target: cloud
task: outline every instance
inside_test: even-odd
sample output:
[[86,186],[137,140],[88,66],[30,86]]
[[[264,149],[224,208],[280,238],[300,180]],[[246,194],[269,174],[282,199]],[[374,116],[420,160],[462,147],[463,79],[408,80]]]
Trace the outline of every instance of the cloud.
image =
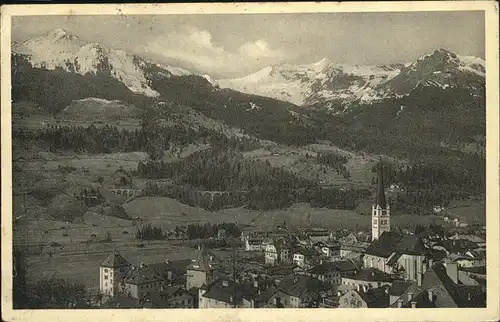
[[198,71],[212,75],[216,77],[244,72],[252,72],[271,63],[277,63],[287,56],[280,50],[274,49],[264,40],[250,41],[233,50],[228,49],[219,44],[215,43],[210,32],[206,30],[201,30],[193,28],[185,28],[179,31],[173,31],[164,36],[157,37],[149,39],[144,46],[138,47],[138,52],[142,53],[146,53],[153,56],[163,58],[166,62],[173,61],[177,62],[186,68],[193,68]]
[[242,56],[252,57],[257,59],[264,58],[280,58],[285,56],[283,52],[279,50],[275,50],[271,49],[269,44],[263,40],[258,40],[254,42],[250,42],[246,43],[239,48],[239,51]]

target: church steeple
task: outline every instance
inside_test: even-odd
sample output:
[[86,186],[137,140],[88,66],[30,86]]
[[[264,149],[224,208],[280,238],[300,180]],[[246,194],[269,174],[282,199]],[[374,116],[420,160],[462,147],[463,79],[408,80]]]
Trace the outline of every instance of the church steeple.
[[376,206],[380,206],[383,209],[385,209],[387,205],[386,200],[384,187],[383,176],[382,167],[383,166],[379,165],[378,176],[378,183],[376,201]]
[[383,233],[390,231],[390,207],[387,203],[385,195],[384,186],[382,167],[379,163],[378,176],[377,193],[375,203],[372,207],[372,240],[378,240]]

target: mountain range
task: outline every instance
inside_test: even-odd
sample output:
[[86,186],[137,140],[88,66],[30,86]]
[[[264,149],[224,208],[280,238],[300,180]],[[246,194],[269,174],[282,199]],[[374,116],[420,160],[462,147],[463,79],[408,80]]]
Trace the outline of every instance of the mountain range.
[[485,126],[485,61],[480,58],[459,56],[444,49],[438,49],[410,63],[398,63],[376,66],[351,66],[333,63],[326,58],[309,65],[283,65],[267,67],[256,73],[238,79],[214,80],[209,76],[196,74],[182,68],[165,65],[97,43],[87,43],[62,29],[56,29],[44,35],[12,45],[12,95],[14,103],[21,101],[33,102],[38,106],[37,110],[64,117],[86,112],[114,118],[125,115],[135,115],[158,102],[166,102],[168,106],[183,106],[258,138],[290,145],[298,145],[328,140],[344,148],[416,156],[432,147],[437,154],[444,145],[465,143],[484,146]]
[[209,75],[197,75],[185,69],[157,63],[126,52],[122,50],[116,50],[95,42],[88,43],[62,29],[56,29],[46,34],[20,43],[14,43],[12,47],[13,52],[24,56],[33,67],[51,70],[58,68],[82,75],[105,74],[125,85],[131,92],[153,98],[162,96],[152,85],[153,79],[157,80],[183,76],[191,76],[204,78],[212,85],[237,91],[281,100],[300,106],[321,106],[338,112],[353,104],[370,104],[384,100],[407,96],[422,87],[433,87],[443,89],[466,88],[473,95],[478,95],[485,78],[485,62],[482,58],[467,56],[459,56],[444,49],[438,49],[421,57],[416,62],[371,66],[356,66],[334,63],[326,58],[312,64],[296,65],[285,64],[266,67],[257,72],[241,78],[213,80]]
[[265,96],[287,101],[297,105],[308,105],[323,104],[330,106],[339,104],[344,105],[355,103],[370,103],[407,95],[419,86],[431,86],[443,88],[463,86],[469,86],[473,91],[478,84],[484,81],[485,69],[485,61],[480,58],[467,56],[461,57],[444,49],[438,49],[432,53],[424,56],[411,63],[396,63],[388,65],[366,66],[355,66],[333,63],[326,58],[314,63],[306,65],[292,65],[286,64],[267,67],[253,74],[238,79],[224,79],[218,81],[219,87],[230,88],[243,92]]

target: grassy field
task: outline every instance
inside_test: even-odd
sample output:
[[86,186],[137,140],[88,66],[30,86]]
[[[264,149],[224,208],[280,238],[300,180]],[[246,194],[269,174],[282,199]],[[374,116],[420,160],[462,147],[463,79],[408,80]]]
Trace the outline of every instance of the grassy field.
[[486,210],[484,202],[472,201],[463,201],[461,202],[454,202],[443,212],[447,215],[452,218],[457,218],[461,221],[464,221],[469,224],[473,224],[486,225]]
[[[221,210],[216,212],[211,212],[182,204],[175,200],[164,197],[140,197],[125,205],[127,212],[130,216],[141,216],[145,223],[150,223],[171,229],[177,225],[193,223],[204,223],[235,222],[242,225],[253,225],[260,228],[267,229],[271,228],[286,221],[287,225],[300,227],[301,226],[326,227],[332,229],[339,229],[343,228],[352,229],[366,229],[371,227],[371,216],[362,215],[355,211],[321,208],[313,208],[308,204],[296,204],[287,209],[264,211],[249,210],[241,207]],[[392,224],[403,228],[412,227],[418,224],[441,223],[441,217],[436,216],[397,215],[392,217]],[[367,208],[366,212],[371,214],[371,208]]]

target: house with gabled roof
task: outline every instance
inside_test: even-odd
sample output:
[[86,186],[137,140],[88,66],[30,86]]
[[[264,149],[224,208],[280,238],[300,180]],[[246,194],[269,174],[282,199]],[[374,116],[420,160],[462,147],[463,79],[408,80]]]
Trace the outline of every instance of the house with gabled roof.
[[255,301],[259,295],[258,289],[247,283],[238,283],[229,279],[219,279],[207,285],[203,285],[199,291],[199,308],[255,308]]
[[177,286],[165,286],[167,287],[162,287],[158,293],[158,295],[154,301],[154,306],[162,308],[196,308],[197,297],[195,301],[195,296],[186,290],[181,287]]
[[318,252],[311,248],[303,247],[297,247],[293,252],[293,263],[302,268],[308,269],[308,268],[312,267],[314,263],[318,258],[320,254]]
[[386,285],[391,285],[393,280],[392,276],[386,273],[375,268],[364,268],[359,270],[356,274],[350,276],[346,276],[342,277],[342,284],[345,286],[344,289],[359,289],[360,287],[377,288]]
[[120,294],[137,299],[152,299],[156,297],[161,288],[167,286],[167,280],[162,276],[158,275],[145,264],[142,264],[138,267],[132,266],[125,276],[124,275],[120,283]]
[[325,285],[319,280],[310,276],[302,275],[292,275],[284,278],[277,286],[277,291],[269,298],[268,303],[280,308],[295,308],[318,307],[320,304],[321,298],[321,294],[325,289]]
[[115,251],[114,251],[100,264],[100,291],[103,296],[108,297],[113,297],[119,293],[119,286],[122,279],[128,272],[132,266],[122,255]]
[[216,257],[213,253],[203,246],[199,248],[197,258],[193,259],[191,263],[186,267],[186,289],[197,288],[201,287],[203,284],[207,285],[212,283],[215,279],[215,271],[220,266],[221,260]]
[[338,285],[342,283],[342,277],[354,276],[360,269],[353,261],[349,260],[341,260],[343,261],[329,262],[325,262],[321,264],[315,266],[308,271],[307,275],[317,278],[321,281],[328,284],[333,285]]
[[340,296],[339,301],[339,308],[385,308],[389,307],[389,289],[386,285],[385,287],[374,288],[366,289],[368,288],[361,289],[351,290]]

